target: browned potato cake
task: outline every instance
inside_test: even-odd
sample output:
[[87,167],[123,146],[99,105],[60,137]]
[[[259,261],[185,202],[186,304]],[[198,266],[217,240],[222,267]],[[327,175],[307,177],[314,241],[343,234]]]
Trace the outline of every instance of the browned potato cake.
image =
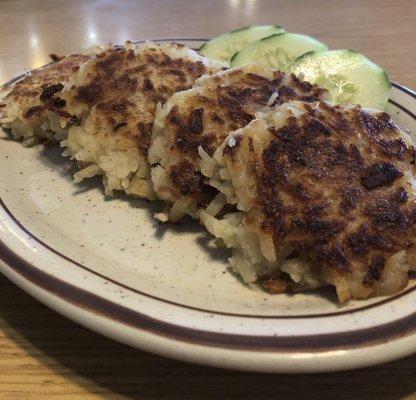
[[183,45],[172,43],[161,45],[148,42],[135,47],[128,43],[126,47],[114,47],[102,52],[88,62],[72,78],[64,90],[54,95],[54,101],[63,106],[55,113],[59,118],[59,126],[69,128],[68,138],[61,143],[66,147],[65,153],[76,159],[81,170],[75,174],[76,182],[95,175],[102,175],[106,193],[111,196],[114,190],[121,190],[127,193],[151,199],[155,197],[152,189],[147,154],[150,143],[153,122],[157,104],[165,102],[173,93],[190,88],[198,77],[204,74],[216,72],[227,67],[222,63],[209,60]]
[[[201,146],[210,156],[229,133],[244,126],[254,118],[255,113],[290,100],[314,101],[326,98],[326,91],[308,83],[302,82],[293,75],[288,75],[261,65],[252,65],[232,69],[201,78],[190,90],[175,94],[156,114],[152,143],[149,153],[149,160],[152,165],[152,179],[157,195],[173,205],[169,214],[170,220],[176,220],[185,214],[196,217],[198,207],[203,206],[212,200],[216,192],[204,184],[204,178],[200,171],[200,161],[197,148]],[[209,209],[213,214],[221,205],[221,199],[217,197],[217,202],[212,203]]]
[[202,170],[210,179],[210,183],[226,195],[228,203],[235,204],[239,211],[218,220],[202,210],[201,218],[209,230],[233,249],[232,265],[249,282],[258,281],[271,292],[297,291],[329,284],[336,287],[340,301],[396,293],[408,283],[408,272],[416,267],[415,251],[416,213],[415,149],[408,134],[401,130],[386,113],[364,109],[358,106],[332,106],[324,102],[306,103],[297,101],[283,105],[259,117],[244,128],[233,132],[211,158],[205,155]]

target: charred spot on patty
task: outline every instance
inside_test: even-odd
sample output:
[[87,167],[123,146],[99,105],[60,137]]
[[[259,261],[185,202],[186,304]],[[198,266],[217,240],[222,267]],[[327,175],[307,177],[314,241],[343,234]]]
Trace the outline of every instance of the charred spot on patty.
[[392,196],[392,200],[399,203],[406,203],[408,200],[408,192],[402,187],[400,187]]
[[110,53],[102,53],[102,55],[97,55],[97,58],[103,58],[96,63],[98,68],[108,75],[113,75],[117,69],[119,65],[121,60],[130,53],[134,55],[134,50],[127,50],[120,48],[116,48]]
[[55,84],[47,86],[44,88],[40,96],[40,100],[44,101],[48,99],[56,93],[60,91],[64,88],[64,85],[61,83],[57,83],[59,84]]
[[170,175],[172,180],[177,186],[182,194],[183,195],[191,195],[201,191],[203,188],[204,177],[199,171],[195,171],[193,164],[187,160],[183,160],[171,167]]
[[324,135],[328,136],[331,135],[331,130],[321,122],[319,120],[315,119],[310,119],[304,127],[306,134],[313,135]]
[[397,169],[394,165],[388,162],[377,162],[368,167],[364,172],[361,178],[361,181],[364,187],[368,189],[373,189],[378,188],[384,186],[389,186],[397,179],[402,177],[403,173]]
[[29,108],[24,115],[24,118],[31,118],[35,116],[40,116],[44,110],[44,107],[40,105],[38,105]]
[[365,131],[369,136],[377,136],[384,132],[394,130],[394,125],[390,118],[390,116],[386,113],[380,113],[377,115],[373,115],[361,109],[357,109],[356,113],[358,120],[361,124]]
[[97,102],[102,98],[103,92],[103,88],[101,84],[97,80],[97,79],[86,85],[80,86],[78,87],[76,92],[75,99],[83,103],[86,103],[92,105]]
[[52,101],[53,108],[58,109],[65,107],[66,103],[66,100],[59,97],[55,98]]
[[149,78],[145,78],[143,82],[143,90],[148,91],[149,91],[154,89],[154,86],[152,82]]
[[137,143],[140,150],[143,155],[147,155],[148,154],[148,150],[150,146],[152,131],[153,124],[151,123],[146,123],[141,122],[137,123],[138,132],[139,132]]
[[188,132],[193,133],[199,134],[202,133],[203,129],[203,119],[204,109],[202,108],[197,108],[199,109],[192,110],[192,111],[189,117],[187,126],[186,128]]
[[385,257],[381,256],[376,256],[374,257],[373,257],[370,265],[369,265],[367,273],[363,279],[363,284],[366,285],[372,285],[375,281],[379,281],[381,277],[386,261]]

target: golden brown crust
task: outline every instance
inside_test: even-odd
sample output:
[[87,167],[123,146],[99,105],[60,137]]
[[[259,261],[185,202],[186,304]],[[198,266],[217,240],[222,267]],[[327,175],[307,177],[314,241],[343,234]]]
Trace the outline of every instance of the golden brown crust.
[[174,183],[179,189],[183,195],[191,195],[200,192],[203,188],[203,184],[204,178],[202,174],[198,171],[196,171],[192,168],[192,164],[187,160],[182,160],[182,161],[174,165],[171,170],[171,177]]
[[289,287],[288,283],[288,279],[286,279],[283,277],[267,277],[260,279],[260,283],[259,281],[260,286],[268,292],[272,294],[281,294],[287,292],[288,292]]
[[[319,262],[329,271],[333,279],[355,273],[362,278],[361,285],[368,287],[379,281],[388,258],[402,250],[406,250],[415,243],[416,205],[414,179],[415,171],[413,146],[386,113],[370,113],[357,106],[347,109],[322,102],[315,106],[303,105],[304,112],[300,117],[288,116],[286,125],[278,128],[271,125],[268,130],[270,138],[260,154],[251,149],[248,163],[257,163],[257,168],[253,169],[257,185],[256,198],[263,217],[257,223],[262,231],[274,236],[276,243],[286,243],[298,252]],[[237,154],[225,146],[223,154],[234,165]]]
[[[178,180],[178,171],[183,169],[178,167],[185,157],[192,172],[186,171],[187,179],[190,187],[199,189],[184,193],[183,188],[177,186],[177,196],[186,195],[192,196],[198,201],[204,201],[206,185],[201,184],[198,163],[198,149],[200,145],[210,156],[229,133],[246,125],[254,118],[254,114],[268,106],[272,106],[292,100],[317,101],[326,97],[326,91],[314,85],[302,82],[293,75],[287,75],[279,71],[270,70],[265,67],[261,70],[266,76],[251,72],[251,68],[243,67],[228,71],[222,76],[215,76],[195,90],[181,107],[176,105],[172,107],[167,117],[167,124],[165,128],[165,135],[172,138],[172,147],[168,150],[176,155],[178,165],[172,165],[169,173],[174,185]],[[274,93],[278,95],[270,105],[269,100]],[[193,175],[195,179],[194,185],[189,183]]]
[[73,115],[73,110],[80,106],[94,111],[95,124],[99,125],[116,137],[135,140],[142,155],[146,156],[150,143],[153,123],[156,107],[158,102],[164,103],[174,92],[191,87],[195,80],[203,74],[211,71],[202,61],[196,61],[189,58],[172,58],[159,45],[154,45],[138,51],[119,47],[107,50],[97,55],[95,59],[86,66],[87,74],[83,83],[73,88],[66,97],[69,103],[68,111]]
[[37,103],[42,103],[51,97],[55,93],[62,90],[64,84],[68,81],[72,74],[78,70],[81,64],[87,61],[91,56],[83,54],[75,54],[67,57],[55,57],[55,62],[44,67],[33,71],[23,79],[13,85],[11,92],[4,98],[3,102],[17,102],[22,110],[23,118],[31,118],[35,116],[39,117],[47,107]]

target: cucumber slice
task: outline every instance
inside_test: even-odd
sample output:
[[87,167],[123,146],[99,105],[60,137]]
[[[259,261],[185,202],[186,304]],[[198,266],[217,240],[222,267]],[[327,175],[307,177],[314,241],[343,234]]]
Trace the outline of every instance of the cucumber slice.
[[265,25],[261,26],[256,26],[246,27],[231,31],[212,39],[203,45],[199,50],[204,56],[217,60],[229,63],[234,54],[248,44],[271,35],[284,32],[282,27],[275,25]]
[[313,38],[305,35],[294,33],[281,33],[267,37],[248,45],[234,55],[231,61],[231,66],[233,67],[248,64],[260,63],[270,67],[278,69],[285,72],[289,70],[293,62],[301,55],[307,52],[314,51],[318,52],[328,50],[327,46]]
[[374,63],[358,52],[353,50],[334,50],[321,53],[311,53],[305,54],[296,60],[291,68],[291,72],[305,80],[325,88],[329,91],[332,102],[339,104],[349,104],[347,103],[359,104],[364,107],[374,108],[381,110],[385,110],[387,103],[391,86],[390,82],[384,70]]

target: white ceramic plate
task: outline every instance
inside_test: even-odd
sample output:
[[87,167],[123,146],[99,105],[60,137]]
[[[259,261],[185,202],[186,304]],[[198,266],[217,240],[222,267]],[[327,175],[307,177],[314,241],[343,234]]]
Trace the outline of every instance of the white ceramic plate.
[[[227,270],[226,253],[216,250],[209,236],[194,222],[188,221],[178,226],[158,226],[151,216],[159,205],[125,198],[105,199],[99,181],[93,181],[84,186],[73,184],[71,163],[59,155],[60,150],[53,146],[25,148],[16,142],[2,138],[0,148],[0,271],[37,299],[67,317],[106,336],[138,348],[170,357],[206,365],[255,371],[298,373],[341,370],[371,365],[403,357],[416,351],[416,284],[413,280],[407,288],[395,296],[351,303],[340,309],[331,290],[322,290],[319,294],[271,295],[246,287],[239,279]],[[394,83],[388,111],[400,125],[416,132],[416,94]],[[201,44],[200,40],[177,40],[196,48]]]

